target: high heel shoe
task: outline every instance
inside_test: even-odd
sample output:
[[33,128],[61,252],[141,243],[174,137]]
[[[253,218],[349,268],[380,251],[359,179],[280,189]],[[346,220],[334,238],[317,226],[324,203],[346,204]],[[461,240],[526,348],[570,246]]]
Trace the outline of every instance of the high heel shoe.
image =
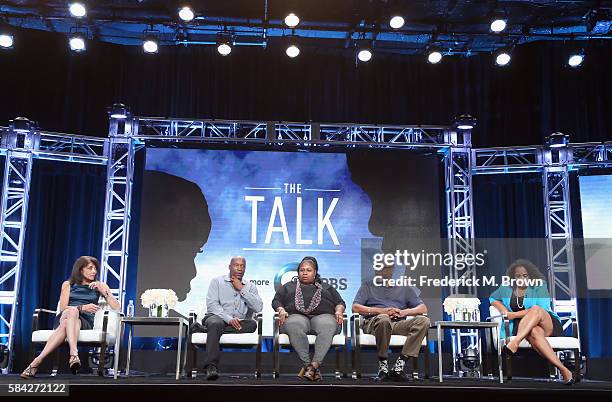
[[31,379],[35,378],[35,373],[32,372],[32,369],[36,369],[39,367],[37,366],[33,366],[31,363],[20,375],[21,378],[24,379]]
[[573,386],[575,384],[575,380],[573,376],[568,380],[561,380],[560,382],[564,385],[569,386]]
[[512,350],[508,348],[507,344],[505,344],[503,348],[504,351],[511,356],[515,356],[517,352],[513,352]]
[[72,372],[72,373],[76,375],[78,371],[79,371],[81,367],[81,363],[79,358],[78,355],[71,355],[69,359],[69,365]]

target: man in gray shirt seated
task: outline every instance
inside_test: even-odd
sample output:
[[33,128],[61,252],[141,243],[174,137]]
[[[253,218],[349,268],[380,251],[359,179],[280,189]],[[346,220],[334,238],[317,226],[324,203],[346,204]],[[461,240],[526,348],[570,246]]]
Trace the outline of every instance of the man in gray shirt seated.
[[[375,335],[379,361],[378,380],[383,381],[389,380],[408,381],[409,377],[404,372],[404,367],[409,366],[413,359],[418,357],[422,341],[425,336],[430,325],[428,317],[424,316],[427,312],[427,307],[418,296],[414,288],[407,286],[376,286],[374,280],[370,280],[363,283],[357,293],[352,306],[353,313],[361,314],[364,318],[362,325],[364,333]],[[393,368],[389,370],[388,361],[388,351],[391,335],[402,335],[407,337],[401,352]],[[374,275],[387,279],[393,278],[394,265],[386,265]],[[384,282],[376,280],[377,285]],[[405,319],[409,316],[415,317],[411,319]]]
[[244,333],[255,332],[257,328],[257,323],[253,318],[253,313],[258,313],[262,311],[263,303],[258,293],[256,285],[242,280],[246,269],[246,258],[239,256],[234,256],[230,261],[228,274],[213,279],[210,284],[206,298],[207,312],[202,322],[204,331],[207,332],[206,350],[208,355],[206,367],[207,380],[216,380],[219,376],[217,367],[220,359],[220,350],[219,341],[223,333]]

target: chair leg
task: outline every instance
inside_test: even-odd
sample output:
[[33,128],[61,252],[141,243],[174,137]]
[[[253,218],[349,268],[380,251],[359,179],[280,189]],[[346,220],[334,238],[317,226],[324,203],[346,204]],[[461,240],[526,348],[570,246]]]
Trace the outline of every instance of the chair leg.
[[547,365],[549,374],[549,378],[551,379],[555,379],[557,372],[556,368],[551,364],[549,362]]
[[191,344],[189,352],[190,357],[191,356],[188,368],[191,378],[196,378],[197,376],[198,371],[197,366],[197,348],[195,345]]
[[262,354],[262,346],[261,341],[260,341],[257,346],[255,360],[255,365],[256,369],[255,374],[255,378],[261,378],[261,374],[262,370],[261,366]]
[[425,345],[424,362],[425,369],[424,371],[425,379],[429,379],[430,377],[430,355],[429,344]]
[[507,374],[506,376],[508,381],[511,381],[512,379],[512,356],[507,352],[505,352],[506,358],[506,368]]
[[29,353],[29,359],[28,363],[32,362],[34,360],[35,356],[35,345],[32,341],[30,344]]
[[103,342],[100,347],[99,360],[97,372],[98,376],[104,376],[105,366],[106,357],[107,351],[107,346],[106,342]]
[[419,378],[418,365],[418,355],[417,357],[412,359],[413,363],[413,377],[414,379],[418,379]]
[[58,373],[60,360],[60,353],[61,347],[60,345],[53,353],[53,365],[52,369],[51,376],[55,377]]
[[575,365],[574,370],[574,381],[578,383],[579,382],[581,381],[581,367],[580,369],[581,361],[581,355],[580,350],[576,349],[575,351],[574,349],[574,361]]
[[280,374],[279,350],[279,346],[278,343],[274,343],[273,348],[273,378],[278,378]]
[[340,367],[340,348],[338,347],[336,347],[335,356],[336,363],[335,370],[335,378],[337,379],[341,379],[342,377],[342,371]]

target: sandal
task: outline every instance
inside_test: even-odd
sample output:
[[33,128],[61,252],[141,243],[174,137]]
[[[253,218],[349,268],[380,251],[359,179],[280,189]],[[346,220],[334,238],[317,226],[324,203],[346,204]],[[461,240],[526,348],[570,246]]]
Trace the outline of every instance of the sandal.
[[305,380],[304,376],[306,369],[305,367],[301,367],[301,368],[297,376],[298,376],[298,378],[303,380],[304,378]]
[[315,367],[311,364],[306,367],[305,373],[303,377],[311,381],[317,381],[321,379],[321,375],[319,369]]
[[31,364],[27,366],[27,367],[20,375],[21,378],[24,379],[31,379],[35,378],[35,373],[32,372],[32,369],[38,369],[38,366],[34,366]]
[[70,369],[72,370],[72,373],[76,375],[78,371],[79,371],[81,367],[81,363],[78,355],[70,355],[69,362]]

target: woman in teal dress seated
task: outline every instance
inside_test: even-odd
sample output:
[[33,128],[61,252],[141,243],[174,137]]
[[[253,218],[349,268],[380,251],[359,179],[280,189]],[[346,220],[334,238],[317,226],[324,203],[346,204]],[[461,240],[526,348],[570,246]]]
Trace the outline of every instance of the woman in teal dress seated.
[[[510,323],[509,327],[511,339],[505,346],[506,351],[513,354],[517,352],[520,343],[526,339],[536,351],[540,355],[560,370],[565,383],[570,385],[573,381],[572,372],[563,365],[545,337],[562,336],[563,331],[559,316],[551,308],[551,301],[543,275],[534,264],[527,260],[521,259],[511,264],[506,273],[509,278],[517,280],[515,286],[501,286],[490,295],[490,303],[509,319]],[[541,279],[542,286],[526,286],[530,283],[520,283],[532,279]],[[502,325],[500,337],[505,338],[505,329]]]
[[20,376],[25,379],[33,378],[39,366],[48,355],[67,340],[70,348],[69,366],[75,375],[81,366],[78,354],[77,343],[80,329],[93,329],[95,312],[99,309],[98,302],[101,296],[105,299],[107,304],[114,310],[119,310],[120,304],[112,295],[108,285],[96,280],[99,269],[99,263],[96,258],[88,256],[81,256],[75,261],[70,278],[62,284],[59,303],[60,312],[56,317],[54,331],[47,341],[42,351],[28,366]]

